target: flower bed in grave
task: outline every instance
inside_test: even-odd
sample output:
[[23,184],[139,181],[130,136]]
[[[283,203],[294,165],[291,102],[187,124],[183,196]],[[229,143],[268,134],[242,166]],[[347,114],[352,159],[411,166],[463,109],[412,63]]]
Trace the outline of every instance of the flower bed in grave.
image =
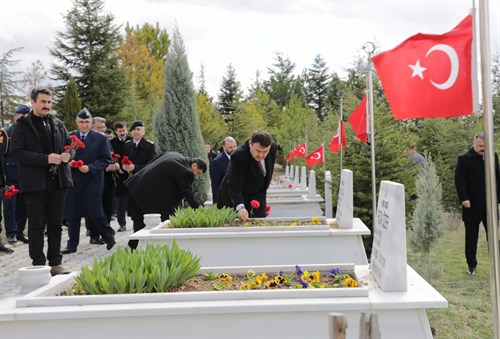
[[[83,266],[79,275],[75,277],[76,284],[65,290],[59,295],[86,295],[173,292],[199,292],[247,290],[283,290],[360,288],[360,284],[354,273],[354,266],[345,264],[328,268],[324,264],[320,267],[302,267],[298,265],[282,267],[258,267],[244,271],[244,267],[238,270],[222,268],[221,272],[207,268],[201,273],[199,264],[200,258],[189,251],[179,248],[174,240],[172,245],[155,246],[151,245],[133,251],[118,249],[112,255],[94,260],[92,266]],[[360,294],[356,293],[346,293],[351,296]]]

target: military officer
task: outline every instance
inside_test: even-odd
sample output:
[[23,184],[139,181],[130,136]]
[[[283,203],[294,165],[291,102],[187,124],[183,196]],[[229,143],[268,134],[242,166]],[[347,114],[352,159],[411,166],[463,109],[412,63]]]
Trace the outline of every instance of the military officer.
[[[4,215],[7,240],[11,245],[20,241],[23,243],[29,243],[28,239],[24,234],[27,218],[24,199],[21,193],[19,193],[8,200],[4,200]],[[30,107],[21,103],[16,109],[13,118],[13,123],[2,130],[0,130],[0,156],[3,160],[6,183],[6,185],[19,187],[19,182],[18,167],[16,161],[13,160],[10,147],[10,137],[11,139],[14,124],[21,116],[26,115],[30,112]]]

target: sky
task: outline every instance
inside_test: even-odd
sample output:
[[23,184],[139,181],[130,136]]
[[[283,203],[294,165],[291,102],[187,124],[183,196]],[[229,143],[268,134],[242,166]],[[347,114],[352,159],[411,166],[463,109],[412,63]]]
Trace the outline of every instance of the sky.
[[[235,67],[237,78],[244,90],[253,83],[258,70],[261,80],[268,78],[268,70],[274,63],[277,53],[289,58],[295,65],[295,74],[300,74],[305,68],[309,68],[318,53],[325,60],[330,72],[336,72],[342,79],[358,57],[367,57],[362,48],[368,41],[374,43],[380,52],[391,49],[412,35],[419,33],[443,34],[457,25],[467,15],[473,1],[447,0],[329,0],[143,0],[105,0],[105,11],[115,16],[115,25],[157,23],[171,35],[176,24],[180,30],[186,49],[195,87],[199,87],[199,75],[202,63],[205,71],[206,88],[212,97],[217,97],[224,76],[230,63]],[[35,61],[40,60],[46,69],[50,68],[51,59],[47,50],[53,46],[57,32],[66,32],[63,16],[72,6],[72,0],[3,0],[0,15],[0,55],[16,47],[24,47],[13,58],[21,61],[13,69],[25,72]],[[490,51],[492,55],[500,55],[500,0],[489,0]]]

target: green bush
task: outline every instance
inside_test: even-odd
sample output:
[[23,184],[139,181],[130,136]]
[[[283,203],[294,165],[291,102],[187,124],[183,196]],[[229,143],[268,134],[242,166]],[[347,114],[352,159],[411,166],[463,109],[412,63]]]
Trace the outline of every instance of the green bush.
[[179,286],[197,274],[200,268],[200,258],[194,255],[188,250],[180,249],[175,240],[171,246],[165,245],[154,245],[148,244],[145,249],[140,248],[133,251],[118,248],[112,255],[99,259],[95,258],[91,267],[83,266],[80,275],[75,278],[77,285],[76,289],[84,291],[88,294],[109,294],[165,292],[174,287]]
[[237,216],[237,215],[234,209],[226,207],[219,209],[212,207],[194,209],[190,207],[183,209],[176,209],[175,214],[170,219],[171,226],[169,227],[176,228],[211,227],[215,227],[234,222]]

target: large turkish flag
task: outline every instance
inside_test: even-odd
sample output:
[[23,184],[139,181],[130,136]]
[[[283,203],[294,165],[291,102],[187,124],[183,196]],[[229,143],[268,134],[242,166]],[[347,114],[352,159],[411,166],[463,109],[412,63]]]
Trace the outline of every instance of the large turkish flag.
[[472,61],[473,21],[470,14],[452,30],[442,35],[424,34],[419,33],[409,38],[393,49],[376,55],[372,59],[373,63],[381,81],[395,119],[453,117],[473,114],[474,108]]

